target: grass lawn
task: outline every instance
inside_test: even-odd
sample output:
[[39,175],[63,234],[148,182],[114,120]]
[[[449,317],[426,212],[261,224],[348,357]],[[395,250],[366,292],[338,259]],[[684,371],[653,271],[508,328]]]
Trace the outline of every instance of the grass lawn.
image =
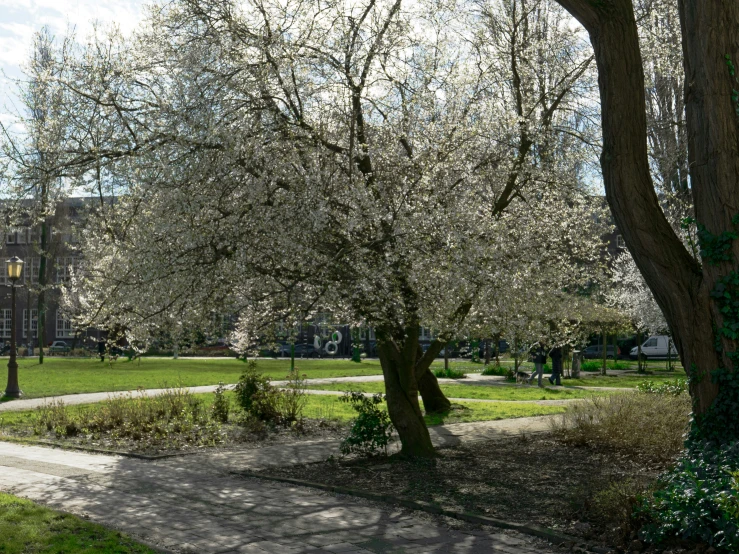
[[[537,387],[490,385],[441,384],[442,391],[448,398],[461,398],[495,400],[511,400],[515,401],[538,400],[555,400],[585,398],[596,395],[603,395],[602,391],[592,391],[573,389],[541,389]],[[366,383],[349,383],[309,384],[308,388],[316,390],[334,390],[339,391],[352,390],[373,393],[385,393],[384,382],[368,382]]]
[[[437,425],[443,423],[482,421],[535,416],[560,413],[564,411],[563,406],[544,406],[533,403],[512,404],[505,402],[455,402],[456,409],[446,416],[426,416],[427,425]],[[323,419],[347,422],[355,418],[356,414],[349,404],[340,401],[340,396],[307,395],[307,401],[304,411],[304,417],[311,419]],[[0,435],[3,427],[31,427],[36,417],[36,410],[0,412]],[[73,414],[81,410],[94,410],[98,404],[68,405],[69,412]],[[209,407],[213,402],[214,393],[194,395]],[[234,395],[228,394],[232,408],[232,415],[237,412]]]
[[673,373],[663,372],[658,374],[640,375],[633,374],[617,376],[605,376],[597,375],[590,377],[578,379],[571,379],[563,380],[564,386],[612,387],[634,388],[638,385],[646,381],[653,381],[659,383],[674,381],[678,379],[686,379],[684,372],[675,372]]
[[39,552],[52,554],[57,553],[139,553],[154,554],[156,551],[135,542],[120,533],[86,521],[71,515],[57,512],[38,505],[32,502],[9,495],[0,493],[0,552],[16,554]]
[[[133,390],[137,388],[159,388],[165,385],[173,386],[180,384],[184,386],[214,385],[220,382],[235,383],[245,366],[244,362],[234,359],[223,360],[182,358],[177,360],[162,358],[144,358],[131,362],[122,358],[112,364],[89,358],[46,357],[43,365],[39,365],[36,359],[19,359],[19,382],[26,398],[93,392]],[[379,361],[373,360],[356,363],[349,360],[308,360],[298,359],[295,367],[310,378],[354,376],[382,374]],[[290,359],[258,360],[258,370],[274,379],[283,379],[289,370]],[[5,374],[4,370],[0,370],[0,375]]]
[[[504,402],[462,402],[454,403],[455,409],[449,414],[444,416],[432,415],[425,416],[426,425],[437,425],[449,423],[484,421],[555,414],[564,412],[565,408],[561,406],[544,406],[532,403],[513,404]],[[339,397],[329,396],[308,395],[308,401],[304,411],[305,417],[329,419],[341,421],[348,421],[355,418],[356,414],[347,403],[339,401]]]

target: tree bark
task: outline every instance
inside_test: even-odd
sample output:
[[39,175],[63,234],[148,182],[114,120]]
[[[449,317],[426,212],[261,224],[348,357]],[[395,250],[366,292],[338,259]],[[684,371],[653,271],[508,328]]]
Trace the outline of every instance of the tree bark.
[[401,454],[410,457],[430,457],[434,455],[434,449],[420,409],[418,398],[418,388],[414,369],[416,354],[416,350],[412,345],[408,345],[412,340],[406,339],[406,344],[399,346],[388,338],[378,340],[378,352],[383,372],[386,392],[386,398],[389,416],[398,433],[402,445]]
[[419,355],[415,365],[415,373],[419,391],[421,395],[426,413],[447,413],[451,408],[451,403],[441,390],[436,377],[430,370],[431,364],[444,346],[444,342],[437,339],[429,347],[426,352]]
[[[647,154],[647,137],[643,67],[632,0],[558,0],[589,32],[598,64],[604,145],[601,160],[607,198],[617,225],[635,261],[661,308],[671,329],[683,366],[691,377],[690,386],[698,428],[718,395],[720,385],[712,380],[711,372],[721,366],[734,373],[734,365],[728,354],[737,351],[736,341],[721,335],[720,353],[715,346],[715,330],[723,327],[723,317],[716,302],[711,296],[718,280],[736,270],[739,241],[730,241],[727,259],[713,263],[705,258],[702,266],[692,258],[663,215],[652,182]],[[739,89],[725,56],[739,63],[739,1],[679,0],[686,79],[686,103],[691,184],[697,222],[714,236],[737,230],[731,219],[739,212],[739,120],[733,90]]]

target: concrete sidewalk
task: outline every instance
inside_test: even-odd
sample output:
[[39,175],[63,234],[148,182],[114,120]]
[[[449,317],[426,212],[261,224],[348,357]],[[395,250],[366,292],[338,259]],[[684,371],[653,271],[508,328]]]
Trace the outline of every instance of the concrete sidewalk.
[[[454,522],[455,530],[438,517],[346,496],[338,496],[311,489],[233,475],[230,471],[259,467],[259,460],[251,461],[237,452],[213,452],[154,462],[135,459],[80,453],[0,442],[0,490],[35,500],[52,507],[74,513],[125,532],[142,541],[174,552],[280,554],[303,553],[479,553],[530,554],[555,552],[545,542],[510,531],[476,527]],[[294,463],[288,456],[277,462],[276,452],[265,450],[259,458],[273,463]],[[460,440],[466,433],[458,428],[459,434],[434,440]],[[327,454],[323,443],[323,458]]]

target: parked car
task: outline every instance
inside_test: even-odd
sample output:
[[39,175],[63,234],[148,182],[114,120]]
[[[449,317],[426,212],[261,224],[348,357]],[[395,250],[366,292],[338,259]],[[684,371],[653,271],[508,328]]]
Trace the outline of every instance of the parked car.
[[[669,348],[670,357],[677,358],[678,353],[672,341],[668,335],[650,336],[642,345],[642,359],[666,359],[668,356],[668,344]],[[630,352],[630,358],[637,359],[638,355],[638,347],[633,347]]]
[[[587,359],[598,359],[603,357],[603,345],[599,344],[600,345],[593,345],[586,347],[583,351],[583,357]],[[613,345],[608,345],[606,349],[606,354],[607,358],[613,359],[614,355],[614,349]],[[615,355],[620,355],[622,351],[618,348],[616,348]]]
[[58,340],[51,343],[49,350],[50,353],[65,353],[71,350],[70,346],[64,341]]
[[[297,358],[303,358],[320,357],[320,351],[316,350],[313,344],[305,344],[301,343],[294,345],[294,356]],[[279,355],[283,357],[291,357],[291,344],[284,344],[280,346]]]

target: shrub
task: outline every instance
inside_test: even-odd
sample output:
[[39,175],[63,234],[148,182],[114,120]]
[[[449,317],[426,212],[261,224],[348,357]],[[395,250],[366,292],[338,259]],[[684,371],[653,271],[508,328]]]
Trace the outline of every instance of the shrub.
[[442,368],[434,370],[434,374],[437,378],[441,378],[458,379],[466,378],[466,375],[463,371],[450,368],[447,369]]
[[288,382],[283,391],[270,385],[269,378],[259,373],[256,368],[256,362],[252,360],[247,365],[234,389],[238,403],[248,418],[253,417],[263,422],[286,425],[302,421],[302,413],[307,402],[304,377],[296,371],[287,376]]
[[660,383],[656,383],[653,381],[645,381],[637,386],[637,390],[644,393],[653,394],[667,394],[677,396],[687,392],[688,388],[687,381],[684,379],[678,379],[674,381]]
[[301,375],[296,369],[287,376],[287,385],[281,390],[278,404],[281,422],[285,424],[302,421],[303,417],[303,411],[307,402],[305,377],[307,375]]
[[495,365],[488,365],[482,370],[481,375],[488,375],[503,376],[509,378],[512,376],[515,377],[515,375],[512,369],[506,367]]
[[649,521],[642,530],[643,537],[650,542],[661,542],[666,539],[678,536],[686,539],[704,542],[730,552],[739,552],[739,442],[720,449],[709,443],[688,443],[688,448],[675,466],[660,477],[657,488],[653,494],[644,501],[639,513]]
[[601,397],[592,397],[572,405],[558,418],[552,420],[553,431],[562,439],[572,443],[612,449],[656,462],[666,462],[672,460],[682,451],[685,434],[688,428],[688,417],[691,410],[691,403],[688,395],[656,395],[633,392]]
[[635,510],[643,500],[648,491],[648,487],[645,481],[631,478],[613,481],[599,491],[593,493],[588,503],[589,511],[588,516],[600,522],[608,522],[610,527],[617,525],[621,536],[613,537],[623,541],[635,526],[636,522],[634,515]]
[[238,382],[233,389],[239,406],[247,413],[251,412],[253,404],[255,400],[255,396],[271,389],[269,378],[263,375],[257,371],[257,364],[255,360],[250,360],[239,378]]
[[96,438],[105,437],[115,441],[132,441],[141,447],[179,448],[185,445],[213,445],[222,441],[220,425],[208,419],[207,412],[200,401],[185,389],[171,388],[154,397],[134,396],[130,393],[113,397],[89,409],[71,409],[59,401],[38,407],[35,425],[36,432],[53,431],[58,437],[70,437],[81,434]]
[[225,395],[226,390],[223,383],[220,381],[215,391],[214,401],[211,407],[211,415],[212,419],[220,423],[225,423],[228,421],[230,410],[230,403],[228,399]]
[[393,426],[386,411],[380,408],[383,401],[383,395],[378,393],[370,397],[355,391],[346,391],[339,401],[349,403],[358,415],[353,421],[349,434],[341,443],[340,450],[343,455],[354,454],[374,456],[382,451],[387,455],[387,446],[392,439]]

